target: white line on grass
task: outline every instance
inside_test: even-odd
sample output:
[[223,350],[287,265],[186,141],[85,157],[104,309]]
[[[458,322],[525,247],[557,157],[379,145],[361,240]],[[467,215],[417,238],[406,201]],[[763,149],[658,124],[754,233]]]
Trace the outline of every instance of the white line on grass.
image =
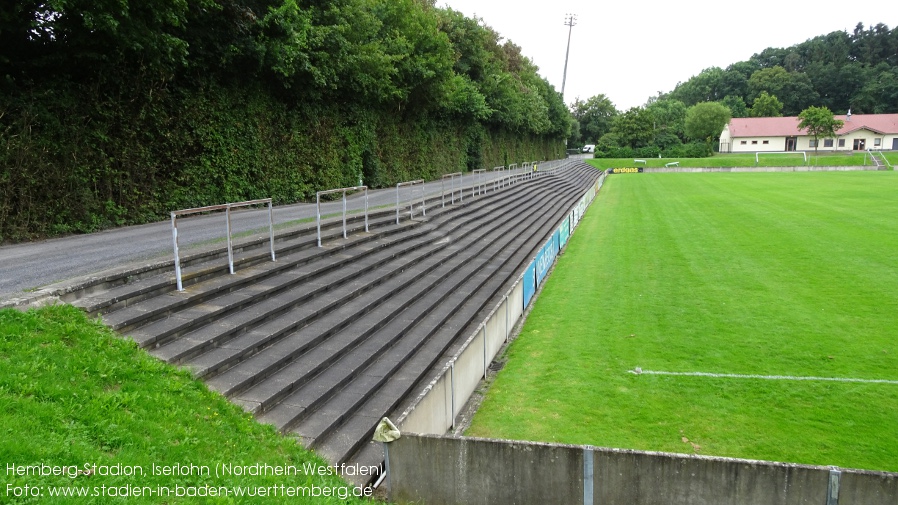
[[868,383],[891,384],[898,385],[898,380],[872,379],[821,377],[788,376],[776,375],[753,375],[727,374],[700,372],[680,372],[658,371],[643,370],[637,366],[634,370],[628,370],[629,373],[640,375],[641,374],[675,376],[690,376],[720,378],[752,379],[775,380],[814,381],[825,381],[859,383]]

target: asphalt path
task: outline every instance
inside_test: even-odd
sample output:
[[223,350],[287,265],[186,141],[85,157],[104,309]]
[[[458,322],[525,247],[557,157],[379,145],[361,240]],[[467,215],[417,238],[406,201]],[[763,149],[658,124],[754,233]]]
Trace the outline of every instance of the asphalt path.
[[[59,282],[93,274],[122,265],[147,260],[157,260],[173,255],[172,227],[170,219],[148,224],[122,227],[91,234],[77,235],[0,247],[0,302],[13,298],[27,296],[27,292]],[[226,238],[226,222],[224,212],[178,217],[178,248],[182,250]],[[459,184],[459,178],[433,181],[424,184],[424,193],[429,198],[445,193],[449,199],[450,185],[454,185],[456,198],[464,187],[463,197],[470,197],[475,185],[493,182],[495,178],[509,175],[508,171],[500,172],[491,171],[480,174],[465,174]],[[231,211],[231,228],[234,235],[252,231],[268,231],[268,209],[257,207]],[[274,207],[272,212],[274,225],[317,218],[316,203],[301,203]],[[368,192],[368,209],[396,206],[396,187]],[[340,199],[321,204],[322,219],[341,219],[343,204]],[[399,188],[401,206],[421,198],[421,184]],[[356,212],[364,209],[365,199],[361,192],[347,196],[347,212]],[[540,163],[540,169],[549,168],[556,162]]]

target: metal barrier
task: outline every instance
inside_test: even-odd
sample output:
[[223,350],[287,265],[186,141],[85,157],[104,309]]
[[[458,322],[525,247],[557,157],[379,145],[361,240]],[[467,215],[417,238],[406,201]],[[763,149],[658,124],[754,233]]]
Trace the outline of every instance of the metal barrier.
[[[421,184],[421,198],[422,216],[426,216],[426,209],[425,202],[426,198],[424,188],[424,180],[422,179],[411,181],[401,182],[396,185],[396,224],[398,225],[400,221],[400,194],[399,190],[401,186],[412,186],[416,184]],[[409,201],[410,219],[413,219],[414,195],[412,197]]]
[[342,192],[342,202],[343,206],[342,213],[342,220],[343,238],[347,239],[346,220],[346,193],[350,191],[359,191],[364,190],[365,194],[365,232],[369,232],[368,221],[368,186],[357,186],[316,192],[316,215],[317,237],[317,243],[318,247],[322,247],[321,238],[321,228],[320,223],[321,219],[320,202],[320,196],[322,195],[338,193]]
[[171,218],[175,268],[177,291],[183,291],[182,277],[179,253],[178,238],[177,217],[192,214],[210,212],[225,209],[227,240],[228,261],[230,275],[235,273],[234,266],[230,214],[231,208],[263,204],[268,204],[270,249],[272,261],[275,261],[272,206],[272,198],[263,199],[186,209],[171,212]]
[[476,176],[476,182],[472,184],[472,199],[475,195],[475,191],[477,192],[476,194],[483,194],[483,184],[481,179],[483,174],[486,170],[484,169],[476,169],[472,171],[472,176]]
[[458,172],[454,173],[446,174],[441,177],[441,192],[442,206],[445,207],[445,182],[446,178],[450,178],[450,194],[451,204],[454,204],[454,183],[456,176],[459,180],[459,186],[460,202],[463,202],[463,176],[462,172]]
[[502,172],[505,168],[505,166],[497,166],[492,169],[491,172],[493,172],[494,176],[493,181],[493,188],[494,192],[498,190],[499,177],[495,176],[495,172],[498,171]]

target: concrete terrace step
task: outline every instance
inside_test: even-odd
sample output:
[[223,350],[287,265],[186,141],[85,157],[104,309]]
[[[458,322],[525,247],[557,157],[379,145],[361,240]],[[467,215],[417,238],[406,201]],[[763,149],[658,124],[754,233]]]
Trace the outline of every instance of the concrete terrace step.
[[[216,267],[227,280],[212,280],[204,282],[202,286],[194,286],[181,293],[173,292],[173,282],[170,278],[161,282],[169,285],[165,292],[171,295],[166,302],[158,300],[149,305],[134,309],[133,303],[120,304],[125,308],[105,317],[106,323],[118,331],[126,331],[148,322],[168,315],[175,311],[230,290],[239,289],[259,278],[276,275],[288,269],[314,261],[323,259],[332,254],[342,246],[344,250],[350,248],[363,248],[370,242],[395,244],[399,238],[412,239],[419,237],[430,231],[426,226],[421,229],[414,229],[416,225],[406,222],[397,226],[393,225],[378,235],[365,235],[353,237],[349,240],[337,239],[337,246],[329,245],[328,249],[323,250],[316,248],[310,250],[303,248],[296,253],[294,247],[281,251],[278,263],[264,261],[253,270],[256,274],[243,277],[243,282],[239,282],[240,277],[224,275],[227,271],[226,266]],[[452,219],[461,219],[471,212],[463,207],[459,209],[437,207],[431,210],[431,216],[449,213]],[[94,303],[101,295],[96,295],[81,304]],[[140,290],[141,286],[126,286],[120,289]],[[331,268],[337,268],[343,266],[340,262],[331,262]],[[147,343],[152,345],[156,341],[152,339]],[[119,293],[113,293],[117,298]],[[161,281],[155,280],[157,285]],[[388,222],[393,223],[392,218]]]
[[[301,390],[293,394],[274,410],[293,410],[293,415],[278,412],[260,417],[281,429],[286,429],[302,415],[306,414],[328,395],[344,385],[356,373],[382,354],[399,339],[414,340],[410,335],[421,334],[426,338],[433,331],[421,331],[420,327],[428,329],[437,328],[454,312],[453,308],[461,305],[467,300],[474,288],[467,286],[468,281],[478,280],[481,284],[490,278],[497,263],[510,256],[529,237],[524,233],[539,216],[532,215],[527,219],[516,222],[516,227],[510,230],[506,228],[493,237],[489,244],[471,247],[468,256],[456,259],[451,278],[438,280],[441,290],[420,292],[404,292],[400,295],[415,301],[402,314],[394,318],[374,335],[353,349],[350,344],[343,347],[349,350],[328,371],[338,367],[346,372],[340,380],[335,380],[334,373],[326,372],[310,381],[311,394],[307,395]],[[413,345],[403,347],[412,351],[420,345],[420,340]],[[364,329],[367,323],[363,318],[355,323]],[[323,383],[331,383],[331,389],[324,389]],[[494,254],[480,255],[489,248]],[[353,335],[357,333],[348,327],[346,333]],[[311,436],[301,430],[296,430],[305,437]],[[290,375],[290,371],[284,368],[283,373]],[[502,252],[497,252],[498,247],[502,248]],[[436,284],[429,281],[424,284]]]
[[[240,369],[233,369],[225,372],[226,377],[209,378],[210,385],[226,394],[232,395],[247,384],[243,382],[235,382],[231,377],[243,376],[258,379],[263,378],[272,368],[284,365],[303,352],[307,351],[309,346],[340,330],[345,321],[345,313],[339,313],[312,323],[298,332],[303,336],[290,337],[291,343],[276,344],[268,352],[279,357],[277,361],[267,362],[264,357],[254,356],[258,365],[246,364]],[[449,260],[442,258],[434,258],[428,257],[426,261],[430,266],[423,265],[401,273],[390,283],[385,283],[370,293],[352,315],[353,320],[360,318],[382,302],[395,296],[396,290],[417,281],[425,280],[425,289],[431,289],[440,279],[432,279],[428,272]],[[483,236],[486,231],[476,234],[461,234],[469,240],[475,240]],[[247,373],[245,367],[261,366]],[[361,329],[356,331],[364,331],[365,326],[356,321]],[[452,248],[458,250],[459,244],[455,243]],[[513,217],[506,217],[506,221],[514,219]],[[475,227],[483,227],[475,222]]]
[[487,193],[443,208],[435,197],[428,200],[427,217],[409,221],[405,209],[401,225],[395,224],[395,208],[373,213],[369,233],[364,233],[361,215],[347,218],[352,233],[344,240],[339,218],[324,226],[324,248],[317,248],[314,223],[277,234],[277,262],[270,262],[267,237],[248,239],[236,257],[237,273],[230,275],[221,248],[194,254],[187,260],[185,292],[174,291],[173,270],[108,282],[109,286],[79,295],[74,304],[101,316],[107,324],[127,335],[161,359],[182,365],[266,423],[297,434],[332,463],[348,462],[381,463],[381,447],[366,442],[381,416],[395,414],[412,393],[430,381],[445,359],[466,338],[545,241],[567,211],[600,174],[583,162],[571,162],[566,169],[494,191],[491,182]]
[[[219,344],[232,335],[246,330],[249,325],[295,307],[303,301],[347,282],[355,283],[354,277],[362,274],[345,269],[333,270],[333,262],[327,265],[324,277],[314,277],[310,274],[296,280],[289,274],[288,288],[301,283],[310,290],[301,297],[281,287],[263,290],[251,300],[237,299],[232,305],[227,302],[228,295],[213,300],[211,309],[202,305],[187,311],[200,314],[200,319],[189,318],[190,323],[175,315],[131,332],[132,337],[143,345],[158,344],[168,337],[179,336],[199,326],[198,332],[210,335],[199,340],[190,335],[186,336],[188,342],[170,344],[181,351],[166,351],[164,347],[155,353],[168,361],[178,361],[195,354],[211,344]],[[398,241],[383,247],[363,258],[353,257],[341,258],[340,263],[350,263],[353,271],[376,270],[390,261],[403,263],[409,257],[415,258],[416,250],[424,248],[429,250],[417,257],[423,258],[437,252],[441,245],[432,243],[435,237],[419,236],[420,241],[407,244],[397,251],[394,247]],[[253,312],[260,312],[251,305],[269,296],[285,299],[285,302],[263,302],[271,308],[255,319],[244,319],[243,324],[237,325],[221,320],[234,312],[235,307],[248,309]],[[224,331],[215,337],[200,325],[213,319],[217,321],[216,325]],[[471,223],[459,223],[451,232],[470,233]],[[410,268],[411,264],[399,264],[398,269]],[[356,291],[356,295],[368,288],[361,286]],[[261,291],[257,284],[252,286],[252,291]],[[272,283],[269,278],[261,284]],[[380,282],[374,279],[370,285]],[[307,265],[301,269],[313,268]]]
[[[359,417],[376,422],[409,393],[414,381],[418,381],[453,341],[470,333],[478,319],[472,319],[476,313],[487,308],[486,304],[517,271],[510,257],[504,261],[505,274],[485,276],[479,280],[480,284],[471,288],[475,295],[454,294],[455,300],[448,300],[445,304],[450,309],[427,314],[435,321],[423,321],[417,329],[402,336],[402,341],[389,342],[391,349],[380,353],[381,357],[359,375],[359,386],[341,384],[342,390],[331,394],[323,405],[306,405],[290,397],[283,402],[283,410],[293,409],[293,418],[279,411],[280,406],[261,416],[261,420],[269,422],[283,429],[297,419],[301,420],[292,431],[300,435],[307,444],[317,449],[334,461],[346,461],[354,451],[363,446],[375,425],[353,421]],[[362,407],[363,402],[373,393],[382,396],[370,408]],[[320,394],[321,385],[312,381],[309,385],[312,392]],[[385,387],[385,392],[371,390],[371,384]],[[392,380],[393,376],[402,378],[399,382]],[[323,380],[334,381],[333,375]]]

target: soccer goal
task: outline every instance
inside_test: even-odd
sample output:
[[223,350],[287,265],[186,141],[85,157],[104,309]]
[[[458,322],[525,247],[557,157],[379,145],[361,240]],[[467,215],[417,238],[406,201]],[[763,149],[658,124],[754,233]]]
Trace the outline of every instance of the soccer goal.
[[792,155],[796,156],[798,155],[802,155],[805,166],[807,163],[807,153],[803,151],[797,152],[791,151],[793,152],[756,152],[756,164],[759,164],[759,158],[761,154],[766,155],[764,156],[771,155]]

